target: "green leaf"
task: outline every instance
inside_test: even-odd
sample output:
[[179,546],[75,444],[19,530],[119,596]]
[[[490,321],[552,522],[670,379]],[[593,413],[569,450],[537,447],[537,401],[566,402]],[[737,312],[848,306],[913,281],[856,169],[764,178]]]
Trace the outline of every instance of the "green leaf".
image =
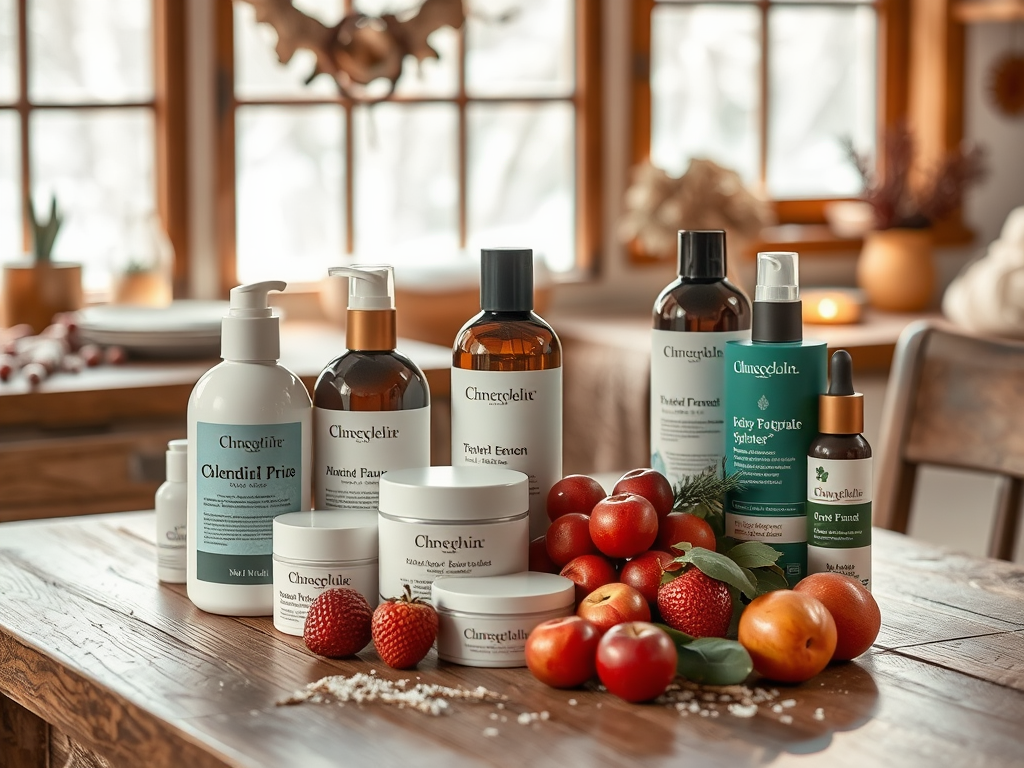
[[749,675],[754,668],[749,654],[743,646],[736,641],[722,638],[700,638],[678,647],[677,673],[693,682],[712,685],[730,685],[742,683]]
[[769,545],[755,541],[745,541],[728,550],[728,557],[742,567],[747,568],[756,568],[774,565],[783,554]]
[[733,560],[726,556],[701,547],[695,547],[675,559],[679,562],[694,565],[706,575],[710,577],[735,587],[751,600],[757,595],[756,586],[753,582]]
[[775,570],[766,568],[758,568],[752,572],[756,580],[757,592],[759,596],[768,592],[783,589],[788,589],[788,583],[785,576],[776,565]]

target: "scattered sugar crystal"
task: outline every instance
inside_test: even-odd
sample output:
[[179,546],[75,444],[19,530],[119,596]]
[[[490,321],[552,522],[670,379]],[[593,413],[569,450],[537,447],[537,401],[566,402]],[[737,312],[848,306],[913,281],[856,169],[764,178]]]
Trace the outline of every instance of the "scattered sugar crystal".
[[545,710],[540,712],[540,720],[542,721],[546,721],[550,719],[550,714],[549,712]]
[[376,669],[372,669],[372,667],[369,673],[371,675],[376,675],[377,673]]
[[742,718],[749,718],[754,717],[759,707],[755,704],[746,705],[733,703],[728,705],[728,711],[734,716]]
[[498,720],[499,716],[496,712],[493,712],[489,714],[489,718],[492,720]]
[[568,704],[571,706],[576,706],[578,702],[575,698],[572,698],[568,700]]
[[791,724],[793,721],[793,717],[787,714],[782,714],[779,719],[781,723],[786,724]]
[[715,717],[719,717],[719,711],[715,710],[711,710],[710,717],[715,718]]
[[483,734],[485,737],[492,738],[498,736],[499,732],[497,728],[492,727],[488,727],[483,730]]
[[813,714],[814,719],[820,721],[824,719],[824,712],[823,708],[818,707],[820,708],[816,708]]
[[496,708],[500,710],[505,708],[505,707],[504,703],[500,702],[498,704],[497,702]]
[[795,699],[787,699],[780,702],[784,708],[790,708],[795,707],[796,703]]
[[531,715],[528,713],[522,713],[518,716],[517,720],[519,724],[524,725],[531,723]]
[[772,706],[772,710],[773,712],[778,714],[783,712],[783,706],[780,704],[776,704]]
[[707,710],[700,710],[700,712],[699,713],[701,717],[708,717],[711,711]]

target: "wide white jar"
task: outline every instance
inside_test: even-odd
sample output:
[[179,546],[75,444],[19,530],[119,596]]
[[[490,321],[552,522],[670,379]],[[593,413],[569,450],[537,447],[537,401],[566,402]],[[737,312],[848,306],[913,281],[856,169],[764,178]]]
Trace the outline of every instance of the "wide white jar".
[[432,587],[432,600],[439,617],[437,647],[439,659],[469,666],[486,667],[519,667],[525,665],[525,643],[533,628],[547,620],[572,615],[574,606],[575,586],[572,581],[559,575],[535,572],[524,572],[509,575],[469,578],[444,578],[436,580]]
[[378,604],[378,543],[377,514],[369,510],[318,510],[282,514],[275,518],[273,524],[273,619],[275,628],[286,634],[302,636],[309,605],[326,589],[337,587],[352,588],[361,593],[372,607]]
[[402,595],[406,584],[414,596],[430,601],[432,581],[445,576],[483,576],[507,574],[526,570],[528,566],[529,532],[529,480],[525,474],[511,470],[488,467],[456,467],[439,466],[388,471],[381,477],[379,497],[379,587],[381,600]]

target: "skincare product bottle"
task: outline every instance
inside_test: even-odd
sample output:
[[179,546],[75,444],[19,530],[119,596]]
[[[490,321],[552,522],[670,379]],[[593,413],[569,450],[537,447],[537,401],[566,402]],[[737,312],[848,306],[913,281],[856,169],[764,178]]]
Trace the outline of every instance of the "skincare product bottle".
[[819,434],[811,444],[808,454],[807,479],[807,527],[808,573],[837,572],[852,576],[871,589],[872,449],[863,436],[863,395],[854,391],[851,356],[844,350],[838,350],[831,358],[829,391],[819,399]]
[[455,339],[451,374],[452,462],[454,466],[487,466],[521,471],[529,477],[530,538],[544,534],[549,522],[546,512],[547,493],[561,477],[562,457],[562,390],[561,345],[553,329],[533,312],[533,253],[529,248],[495,248],[481,250],[481,312],[465,325]]
[[728,493],[725,501],[726,534],[737,539],[764,541],[783,553],[778,562],[791,586],[806,575],[806,492],[807,448],[818,432],[818,398],[826,389],[827,344],[802,340],[802,311],[799,293],[797,253],[758,253],[751,341],[732,341],[726,344],[725,402],[726,406],[726,473],[740,473],[741,489]]
[[726,279],[726,248],[724,231],[681,230],[678,234],[678,278],[663,290],[654,304],[651,356],[650,434],[651,466],[666,476],[674,486],[688,476],[699,474],[711,466],[721,473],[725,452],[725,432],[723,394],[725,369],[724,354],[726,341],[750,338],[751,310],[747,296]]
[[171,583],[184,583],[186,579],[186,541],[187,469],[187,439],[170,440],[166,454],[166,480],[158,489],[155,496],[155,506],[157,549],[157,574],[160,581]]
[[202,376],[190,395],[187,413],[188,460],[187,595],[198,608],[211,613],[244,616],[271,615],[273,608],[272,565],[272,521],[278,514],[310,510],[311,478],[311,399],[300,378],[277,362],[280,355],[279,319],[268,305],[268,291],[285,289],[285,282],[270,281],[235,287],[230,291],[230,308],[222,323],[222,362]]
[[430,401],[428,384],[423,373],[410,359],[396,351],[396,317],[393,268],[388,265],[331,268],[328,274],[350,278],[346,333],[348,351],[328,364],[319,376],[314,389],[314,480],[316,509],[354,509],[377,510],[380,474],[389,470],[430,466]]

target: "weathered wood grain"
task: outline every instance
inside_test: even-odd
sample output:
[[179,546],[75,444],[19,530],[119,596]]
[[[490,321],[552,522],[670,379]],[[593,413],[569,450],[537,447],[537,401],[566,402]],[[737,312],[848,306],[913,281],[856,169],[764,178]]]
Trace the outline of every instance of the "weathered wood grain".
[[51,729],[49,739],[49,768],[119,768],[91,750],[84,747],[67,734],[62,733],[56,729]]
[[48,726],[44,720],[0,693],[0,768],[47,768]]
[[[1021,642],[1024,571],[1009,564],[968,559],[882,531],[876,538],[876,591],[887,627],[876,647],[857,662],[833,666],[805,685],[778,688],[794,705],[780,714],[763,705],[752,719],[684,715],[665,705],[630,705],[597,690],[557,691],[540,684],[524,670],[485,670],[440,663],[433,653],[412,673],[389,670],[370,649],[355,659],[332,661],[311,656],[298,638],[277,634],[268,618],[240,619],[203,614],[189,602],[182,586],[159,585],[154,572],[151,513],[73,520],[0,525],[0,691],[53,725],[53,732],[116,766],[163,766],[494,765],[790,765],[818,753],[836,766],[873,764],[929,765],[935,762],[1010,766],[1018,763],[1024,696],[1016,682],[1023,663],[1013,644]],[[328,703],[281,707],[276,703],[308,683],[326,675],[372,671],[381,677],[487,688],[509,696],[508,705],[453,703],[454,714],[439,718],[383,706]],[[549,711],[548,721],[520,725],[518,714]],[[72,748],[51,741],[51,755],[70,756]]]

